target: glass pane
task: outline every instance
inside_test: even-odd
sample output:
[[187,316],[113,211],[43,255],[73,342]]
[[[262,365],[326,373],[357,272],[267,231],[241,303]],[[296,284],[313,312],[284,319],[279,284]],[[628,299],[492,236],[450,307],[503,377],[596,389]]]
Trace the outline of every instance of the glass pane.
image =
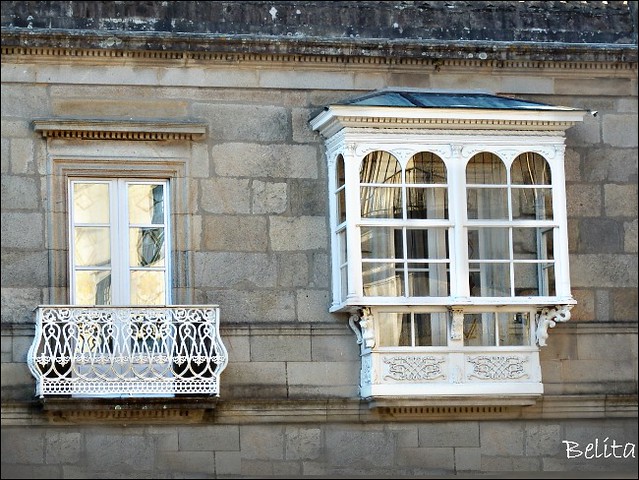
[[448,264],[422,264],[408,263],[408,287],[410,296],[449,296],[449,279]]
[[[406,314],[385,312],[379,312],[376,314],[378,321],[378,334],[379,346],[385,347],[400,346],[400,341],[404,343],[404,345],[410,345],[410,316]],[[409,343],[405,343],[406,341],[407,337]]]
[[555,285],[554,264],[528,263],[525,264],[517,263],[514,266],[515,282],[516,288],[514,293],[518,296],[555,296]]
[[518,185],[551,185],[551,175],[550,168],[546,160],[540,155],[536,153],[528,152],[518,156],[511,166],[511,183]]
[[401,188],[383,187],[369,187],[363,186],[361,189],[361,216],[364,218],[402,218],[402,201]]
[[464,319],[463,334],[465,346],[495,346],[496,344],[495,336],[494,317],[493,313],[483,313],[479,314],[465,314]]
[[521,219],[544,220],[553,219],[552,198],[552,193],[550,189],[534,188],[512,188],[512,210],[513,220]]
[[153,184],[128,184],[128,198],[129,220],[130,224],[164,224],[164,186]]
[[164,266],[164,228],[151,228],[144,227],[140,228],[129,228],[130,266]]
[[510,283],[509,264],[505,263],[472,263],[468,265],[470,269],[469,279],[471,296],[496,297],[507,296],[511,296],[510,287]]
[[498,313],[499,331],[499,344],[506,346],[526,346],[531,344],[530,337],[530,314],[526,312],[520,313],[509,312],[507,313]]
[[406,183],[419,184],[447,184],[447,179],[446,168],[444,162],[435,154],[428,152],[421,152],[414,155],[407,164],[406,169]]
[[443,313],[435,313],[427,314],[414,314],[415,330],[415,342],[416,346],[447,346],[447,341],[446,329],[447,321],[447,314]]
[[431,228],[426,230],[410,229],[406,229],[407,245],[407,258],[414,259],[448,259],[448,240],[446,228]]
[[513,228],[513,251],[515,259],[545,260],[554,258],[553,252],[552,229],[542,228]]
[[340,296],[341,300],[345,300],[347,296],[348,292],[348,278],[347,276],[348,272],[347,267],[341,267],[340,270],[340,279],[341,283],[340,290]]
[[407,190],[407,218],[416,219],[444,219],[448,217],[447,192],[447,188],[440,188],[436,187],[424,188],[409,187]]
[[338,224],[342,223],[346,220],[345,193],[345,189],[343,188],[337,192],[336,197],[337,212]]
[[499,157],[491,153],[485,152],[474,155],[466,166],[466,184],[497,185],[501,185],[506,184],[507,180],[506,171],[506,167]]
[[76,271],[75,280],[76,280],[75,289],[75,304],[80,305],[112,305],[111,284],[111,272],[107,270],[103,271]]
[[403,258],[403,250],[402,229],[390,227],[361,227],[361,240],[362,258],[375,258],[379,259],[398,258]]
[[379,151],[368,153],[363,160],[360,169],[360,183],[397,184],[401,184],[401,167],[396,158],[387,152]]
[[364,296],[404,296],[403,279],[403,270],[401,264],[392,263],[370,262],[362,262],[363,286]]
[[470,259],[491,260],[503,259],[507,261],[510,257],[509,246],[509,239],[508,228],[496,227],[497,228],[488,227],[483,228],[468,229],[468,250]]
[[347,262],[347,241],[346,232],[347,231],[343,230],[338,232],[338,236],[339,250],[340,254],[339,261],[340,265],[341,265]]
[[469,219],[508,219],[507,189],[503,188],[467,188],[467,215]]
[[110,231],[109,227],[74,227],[74,261],[76,266],[110,266]]
[[91,224],[102,223],[109,223],[109,184],[103,183],[73,183],[73,219],[74,223],[87,223]]
[[165,276],[163,271],[136,270],[131,272],[130,281],[131,305],[163,305],[166,303],[165,294]]

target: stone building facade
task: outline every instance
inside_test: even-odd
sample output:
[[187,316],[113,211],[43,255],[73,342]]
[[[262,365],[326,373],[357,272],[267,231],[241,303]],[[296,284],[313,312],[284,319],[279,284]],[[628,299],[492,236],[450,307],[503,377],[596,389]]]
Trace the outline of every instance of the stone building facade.
[[[637,15],[636,2],[79,2],[2,2],[2,478],[176,478],[406,476],[578,471],[628,475],[637,469]],[[544,392],[521,401],[512,391],[440,396],[404,391],[381,401],[361,396],[367,317],[334,306],[335,260],[330,145],[316,118],[328,108],[379,91],[422,93],[477,92],[583,112],[583,119],[559,127],[562,110],[546,122],[566,137],[563,154],[564,200],[572,306],[567,323],[550,316],[545,347],[533,342]],[[115,186],[120,179],[171,189],[168,221],[152,221],[156,232],[164,227],[172,241],[161,271],[173,304],[219,309],[218,383],[209,394],[36,395],[34,338],[39,307],[71,305],[82,270],[81,260],[68,261],[75,237],[68,232],[85,224],[70,218],[73,184]],[[547,135],[538,120],[528,116],[519,124],[504,122],[519,133],[529,127],[527,142]],[[368,125],[367,134],[385,133],[395,127]],[[490,136],[500,129],[493,124],[481,134]],[[530,324],[544,320],[540,310]]]

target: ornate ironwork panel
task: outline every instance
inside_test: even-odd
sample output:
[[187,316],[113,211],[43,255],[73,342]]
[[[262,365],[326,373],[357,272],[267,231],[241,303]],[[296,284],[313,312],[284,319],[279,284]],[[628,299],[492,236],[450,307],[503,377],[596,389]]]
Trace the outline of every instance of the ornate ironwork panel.
[[37,309],[35,337],[28,354],[28,365],[37,382],[36,395],[43,397],[48,395],[109,396],[131,395],[140,396],[170,396],[178,394],[219,395],[219,376],[228,363],[228,356],[219,334],[219,307],[206,306],[136,307],[107,307],[43,306]]

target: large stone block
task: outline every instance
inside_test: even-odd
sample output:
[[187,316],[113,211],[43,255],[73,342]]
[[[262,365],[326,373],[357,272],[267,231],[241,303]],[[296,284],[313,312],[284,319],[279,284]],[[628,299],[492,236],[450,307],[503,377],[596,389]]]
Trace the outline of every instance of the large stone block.
[[[152,470],[158,461],[166,460],[172,452],[165,452],[157,457],[152,437],[145,435],[130,435],[108,430],[89,430],[85,432],[86,462],[93,470],[119,472],[140,472]],[[168,464],[164,464],[165,469]]]
[[482,422],[479,427],[479,437],[483,455],[492,456],[502,456],[506,457],[517,456],[522,456],[524,453],[524,429],[523,424],[517,422],[496,421],[492,422]]
[[397,455],[397,465],[404,467],[416,467],[431,470],[436,470],[453,471],[455,467],[454,454],[454,449],[450,447],[423,447],[421,448],[399,448]]
[[614,219],[602,217],[584,218],[579,221],[578,251],[581,253],[623,253],[623,224],[619,221]]
[[14,174],[32,174],[36,172],[36,169],[34,161],[34,143],[32,139],[26,139],[16,138],[11,140],[11,172]]
[[634,221],[624,223],[624,251],[627,253],[637,253],[638,249],[638,223],[637,219],[633,220]]
[[383,431],[357,430],[343,430],[338,427],[326,429],[325,434],[326,460],[328,464],[334,467],[364,468],[368,470],[374,467],[384,467],[395,464],[395,443],[392,436]]
[[242,459],[267,460],[284,460],[284,455],[285,441],[284,428],[280,425],[275,424],[271,425],[240,425],[240,450]]
[[272,257],[263,253],[206,252],[196,252],[194,256],[196,285],[206,287],[262,288],[276,287],[277,275],[276,263]]
[[328,249],[326,218],[317,216],[289,217],[284,217],[270,216],[270,238],[271,248],[275,251],[302,251],[324,249]]
[[286,288],[295,287],[301,287],[308,286],[309,282],[309,274],[308,255],[305,253],[287,253],[276,254],[278,265],[278,286]]
[[350,72],[331,72],[312,70],[290,69],[269,69],[269,70],[259,70],[259,86],[263,88],[304,89],[345,89],[349,90],[354,88],[354,75]]
[[[47,272],[48,260],[46,251],[13,251],[2,253],[2,268],[0,274],[3,288],[10,287],[24,287],[31,288],[39,286],[44,287],[48,286],[48,276]],[[3,243],[6,236],[3,224]],[[35,213],[34,216],[39,217]]]
[[290,183],[290,194],[291,214],[295,216],[325,216],[327,209],[327,199],[326,186],[324,182],[307,180],[292,180]]
[[636,113],[634,114],[605,114],[602,120],[603,142],[614,147],[637,147],[638,143],[638,118]]
[[251,360],[258,362],[291,362],[296,361],[303,362],[311,360],[311,341],[309,335],[290,335],[283,334],[279,335],[251,335]]
[[[5,212],[12,210],[36,210],[40,208],[40,194],[38,182],[35,177],[8,175],[2,175],[1,182],[2,208]],[[12,215],[25,215],[25,213],[15,213]],[[6,229],[3,224],[3,237]],[[10,213],[3,213],[3,218]],[[3,247],[5,244],[4,237],[3,239]]]
[[267,222],[265,216],[245,215],[226,215],[222,216],[203,216],[203,243],[206,250],[212,251],[235,252],[266,252],[268,245]]
[[271,323],[296,322],[297,318],[295,310],[295,298],[294,293],[283,290],[259,290],[222,289],[206,292],[205,303],[219,304],[221,308],[223,321],[228,322],[253,323]]
[[288,206],[288,198],[287,193],[288,187],[286,183],[282,182],[263,182],[255,179],[252,183],[252,198],[251,211],[255,214],[276,214],[285,212]]
[[238,452],[215,451],[215,471],[217,476],[228,475],[241,475],[241,453]]
[[244,143],[221,143],[213,146],[211,154],[213,159],[215,173],[220,176],[239,177],[269,178],[273,179],[306,178],[314,179],[318,178],[318,152],[317,147],[304,145],[266,144]]
[[599,217],[602,213],[602,194],[600,185],[582,184],[569,184],[566,186],[567,198],[567,217]]
[[346,385],[346,386],[357,385],[359,380],[359,361],[349,362],[350,361],[333,362],[314,362],[288,362],[287,366],[288,380],[289,386],[303,386],[324,387]]
[[[602,182],[628,183],[637,180],[638,159],[636,150],[625,148],[585,148],[583,152],[583,165],[582,169],[584,180],[591,183]],[[568,176],[567,181],[579,181]]]
[[239,451],[240,446],[239,441],[239,426],[235,425],[213,425],[211,426],[197,426],[179,427],[178,431],[179,451]]
[[314,332],[311,339],[312,351],[312,357],[313,361],[325,362],[346,361],[358,361],[360,354],[360,348],[357,344],[355,335],[344,326],[344,335],[326,335],[319,332]]
[[[45,463],[45,430],[40,428],[6,427],[3,425],[1,432],[1,455],[3,467],[1,476],[5,476],[4,464],[10,464],[41,465]],[[2,377],[4,389],[5,380],[3,367]]]
[[637,191],[637,185],[623,185],[609,184],[604,186],[604,208],[606,216],[615,217],[637,217],[638,212]]
[[479,424],[476,422],[444,422],[438,423],[427,424],[419,426],[419,447],[475,447],[479,446]]
[[191,107],[195,117],[206,119],[209,124],[209,137],[214,139],[216,143],[245,141],[250,142],[281,143],[287,141],[291,135],[291,128],[287,109],[279,106],[261,105],[248,105],[240,103],[232,104],[204,104],[196,103]]
[[532,457],[537,456],[551,456],[557,454],[561,439],[561,427],[559,423],[545,424],[541,424],[534,422],[527,422],[525,429],[525,454]]
[[[188,108],[188,103],[182,100],[164,100],[159,98],[141,99],[133,96],[128,98],[124,97],[114,97],[106,99],[95,98],[75,98],[71,96],[64,98],[52,98],[51,103],[52,110],[54,115],[64,117],[74,117],[83,116],[91,118],[117,117],[124,118],[131,117],[132,112],[140,112],[139,116],[147,118],[183,118],[187,116]],[[129,93],[134,95],[133,91]]]
[[44,249],[44,236],[43,227],[44,219],[42,214],[36,213],[14,213],[1,213],[2,231],[2,248],[28,249]]
[[251,213],[251,203],[249,192],[250,180],[244,179],[218,177],[200,181],[200,193],[199,204],[202,210],[210,213],[233,214],[247,214]]
[[[3,81],[2,89],[0,93],[1,103],[1,115],[3,119],[2,123],[4,124],[4,118],[14,117],[10,120],[23,119],[30,122],[33,118],[45,117],[52,114],[47,90],[48,86],[44,84],[30,85],[22,83],[8,84]],[[5,129],[3,125],[2,133],[3,137]],[[39,69],[46,68],[40,64]]]
[[303,322],[323,322],[332,323],[336,321],[336,316],[328,312],[330,304],[329,292],[325,290],[310,290],[306,289],[296,291],[296,300],[298,319]]
[[2,323],[35,323],[35,315],[34,311],[35,307],[43,303],[42,293],[40,289],[34,288],[17,288],[3,287],[0,295],[1,299],[1,312]]
[[62,431],[58,432],[48,432],[45,439],[45,460],[47,464],[75,464],[80,463],[84,455],[83,437],[81,433],[71,431],[67,432]]
[[457,472],[472,471],[481,471],[481,448],[475,447],[457,447],[454,449],[455,463],[455,469]]
[[308,428],[292,426],[287,426],[285,432],[285,458],[288,460],[311,460],[319,458],[322,452],[322,437],[320,428]]
[[194,474],[201,474],[205,478],[209,478],[214,477],[215,471],[215,457],[213,451],[181,451],[177,452],[165,452],[158,457],[156,465],[160,471],[167,471],[179,476],[184,475],[184,478],[194,478]]
[[[612,309],[611,316],[613,321],[627,321],[636,322],[638,317],[638,292],[637,288],[620,288],[611,290],[611,305]],[[635,347],[637,343],[635,340]]]
[[570,271],[571,283],[573,287],[577,288],[596,287],[594,288],[617,287],[636,287],[637,283],[637,255],[591,254],[584,254],[582,255],[571,255]]

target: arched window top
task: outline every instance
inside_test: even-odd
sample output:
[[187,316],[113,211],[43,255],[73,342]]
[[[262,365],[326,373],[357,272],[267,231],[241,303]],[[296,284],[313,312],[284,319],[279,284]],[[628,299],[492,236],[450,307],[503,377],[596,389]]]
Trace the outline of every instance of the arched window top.
[[411,157],[406,166],[406,183],[415,184],[447,184],[447,174],[446,167],[442,159],[438,156],[430,152],[420,152]]
[[375,151],[366,155],[362,161],[360,169],[360,183],[387,184],[401,184],[401,166],[398,160],[391,154],[385,151]]
[[507,184],[507,170],[502,160],[495,154],[488,152],[482,152],[473,156],[468,163],[466,167],[466,180],[467,184]]
[[517,185],[551,185],[551,172],[550,167],[545,158],[538,154],[533,152],[526,152],[518,156],[514,161],[511,167],[511,183]]

